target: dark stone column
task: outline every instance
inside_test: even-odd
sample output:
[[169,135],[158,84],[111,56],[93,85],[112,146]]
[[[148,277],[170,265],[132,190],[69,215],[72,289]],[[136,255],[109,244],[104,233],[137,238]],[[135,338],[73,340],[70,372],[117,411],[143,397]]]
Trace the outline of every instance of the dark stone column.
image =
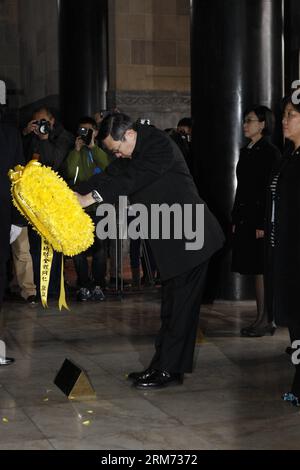
[[97,109],[106,109],[106,94],[108,86],[108,42],[107,38],[108,24],[108,0],[59,0],[59,46],[60,68],[60,103],[63,122],[68,129],[73,131],[80,116],[93,114]]
[[[192,115],[194,120],[193,135],[193,161],[194,177],[198,185],[200,193],[219,219],[228,236],[230,229],[230,215],[235,193],[235,170],[240,148],[243,144],[242,129],[242,113],[245,108],[256,103],[266,105],[276,110],[283,95],[283,47],[282,43],[283,31],[283,2],[279,0],[193,0],[191,9],[192,29],[191,35],[192,51]],[[251,298],[252,293],[251,285],[245,276],[241,277],[230,272],[231,255],[229,242],[221,257],[215,260],[209,288],[211,295],[226,299],[240,299]],[[215,291],[216,281],[216,272],[220,272],[219,289]]]
[[299,27],[300,21],[300,4],[299,0],[284,0],[285,10],[284,16],[285,20],[285,90],[286,94],[290,93],[292,82],[300,79],[300,75],[299,71],[300,65],[300,31]]

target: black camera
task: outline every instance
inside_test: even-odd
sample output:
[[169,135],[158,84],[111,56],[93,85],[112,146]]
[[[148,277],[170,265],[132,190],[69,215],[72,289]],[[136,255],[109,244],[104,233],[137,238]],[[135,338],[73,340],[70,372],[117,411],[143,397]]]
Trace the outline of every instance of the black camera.
[[191,143],[191,135],[184,132],[179,132],[180,135],[182,139],[189,143]]
[[151,125],[151,123],[150,119],[144,118],[140,118],[136,121],[140,124],[145,125]]
[[78,131],[78,135],[87,146],[90,145],[92,139],[93,133],[93,129],[84,127],[79,127]]
[[34,125],[35,123],[38,127],[38,132],[43,135],[49,134],[51,130],[51,126],[50,122],[45,119],[42,119],[38,121],[34,121]]

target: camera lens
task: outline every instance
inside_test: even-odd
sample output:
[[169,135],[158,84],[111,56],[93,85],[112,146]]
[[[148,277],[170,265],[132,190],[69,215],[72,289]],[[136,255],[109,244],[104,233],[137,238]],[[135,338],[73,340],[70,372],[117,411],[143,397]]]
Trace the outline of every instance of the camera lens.
[[51,129],[50,123],[44,119],[43,119],[38,122],[39,128],[39,133],[43,135],[45,135],[49,133]]
[[86,145],[88,145],[91,143],[93,132],[93,130],[89,128],[81,127],[78,130],[77,134]]

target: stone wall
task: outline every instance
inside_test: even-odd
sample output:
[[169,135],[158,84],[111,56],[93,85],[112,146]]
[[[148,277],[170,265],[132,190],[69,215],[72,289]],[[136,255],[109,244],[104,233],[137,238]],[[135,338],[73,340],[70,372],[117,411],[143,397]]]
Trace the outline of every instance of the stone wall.
[[112,108],[116,106],[120,110],[130,115],[133,119],[144,118],[150,119],[151,123],[161,129],[176,127],[177,123],[179,119],[186,116],[190,116],[190,92],[158,91],[139,91],[131,90],[129,91],[120,90],[112,92],[108,95],[108,107]]
[[149,117],[159,127],[165,128],[175,126],[179,118],[186,115],[190,115],[190,35],[189,0],[113,0],[109,2],[110,8],[110,88],[108,102],[110,107],[116,106],[126,112],[131,113],[133,117]]
[[58,60],[58,4],[57,0],[18,0],[20,20],[19,25],[20,53],[21,65],[21,82],[24,93],[21,100],[22,106],[37,102],[42,99],[58,96],[59,63]]
[[19,96],[21,92],[20,67],[19,39],[18,36],[18,0],[0,0],[0,79],[6,82],[8,93],[7,97],[9,106],[13,108],[17,108],[19,104]]
[[[190,99],[189,0],[109,0],[109,52],[110,74],[108,97],[108,108],[117,107],[133,116],[150,118],[154,124],[162,128],[175,126],[179,118],[190,114]],[[59,81],[58,36],[58,0],[0,0],[0,79],[6,80],[10,94],[10,105],[14,108],[21,107],[23,114],[29,115],[33,107],[43,101],[54,107],[58,107]]]

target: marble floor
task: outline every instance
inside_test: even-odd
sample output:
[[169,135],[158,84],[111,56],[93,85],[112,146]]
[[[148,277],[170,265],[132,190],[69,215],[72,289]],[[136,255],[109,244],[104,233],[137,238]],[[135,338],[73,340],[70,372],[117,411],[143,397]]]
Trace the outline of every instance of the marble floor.
[[[4,337],[8,355],[16,358],[15,364],[0,368],[0,449],[145,449],[185,450],[198,449],[300,449],[300,411],[280,400],[281,393],[289,389],[293,371],[284,350],[289,343],[286,329],[278,329],[274,337],[252,338],[241,338],[238,333],[241,326],[247,324],[255,314],[255,303],[216,303],[212,306],[203,306],[195,356],[195,372],[191,375],[187,375],[183,385],[151,392],[138,391],[132,388],[124,376],[127,372],[144,368],[152,355],[154,337],[159,325],[159,291],[128,296],[121,300],[113,298],[101,303],[70,303],[71,311],[59,312],[54,303],[45,311],[40,305],[32,307],[21,303],[5,303],[2,313],[6,324]],[[97,393],[97,399],[83,401],[70,400],[52,383],[65,358],[69,358],[86,370]]]

